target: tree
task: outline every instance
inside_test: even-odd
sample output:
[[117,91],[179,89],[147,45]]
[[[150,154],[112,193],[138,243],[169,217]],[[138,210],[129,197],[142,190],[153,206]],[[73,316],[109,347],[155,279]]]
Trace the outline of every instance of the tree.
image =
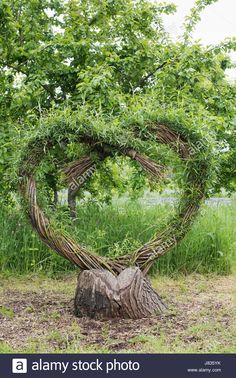
[[[1,123],[4,157],[1,167],[3,198],[8,198],[11,187],[9,177],[14,158],[14,149],[19,149],[14,141],[19,140],[19,146],[25,132],[34,130],[41,116],[54,107],[69,105],[75,108],[84,104],[94,109],[101,109],[109,114],[117,114],[131,102],[133,98],[141,93],[155,93],[161,106],[174,106],[187,109],[193,113],[201,104],[208,116],[217,116],[220,126],[212,126],[217,134],[221,151],[223,144],[227,151],[222,156],[221,178],[216,188],[223,185],[232,190],[236,170],[232,162],[235,148],[234,139],[235,86],[225,79],[225,70],[233,65],[225,52],[235,48],[235,40],[229,40],[218,46],[204,48],[198,43],[192,42],[191,35],[204,7],[214,2],[199,0],[186,20],[182,41],[174,44],[163,26],[162,15],[175,12],[174,4],[154,4],[147,1],[80,1],[72,0],[65,3],[55,0],[33,1],[15,0],[9,1],[3,0],[0,5],[1,27],[1,38],[0,42],[1,54],[0,64],[1,70]],[[115,186],[110,182],[110,191]]]
[[[161,15],[173,13],[176,9],[173,4],[154,4],[146,0],[70,0],[63,2],[56,0],[2,0],[0,6],[0,32],[1,130],[3,159],[0,163],[0,173],[2,198],[9,202],[9,193],[15,191],[18,183],[16,177],[17,162],[22,151],[22,145],[27,146],[31,138],[46,132],[50,122],[55,123],[57,128],[53,136],[58,142],[39,170],[39,175],[45,178],[50,189],[49,194],[66,185],[56,177],[58,162],[65,164],[86,154],[91,146],[98,152],[99,143],[86,139],[86,145],[77,145],[63,114],[74,115],[69,119],[77,125],[79,117],[90,132],[90,119],[97,133],[109,142],[122,141],[122,132],[127,129],[134,138],[143,137],[151,159],[163,159],[165,163],[179,164],[179,160],[167,154],[165,149],[158,149],[147,139],[151,120],[146,115],[158,110],[158,119],[178,129],[183,123],[186,131],[186,140],[199,141],[201,135],[203,148],[208,144],[214,150],[216,166],[224,179],[216,179],[212,189],[217,190],[223,185],[230,190],[234,189],[235,175],[235,85],[228,82],[225,71],[233,65],[227,52],[236,48],[235,39],[228,40],[217,46],[204,47],[198,42],[192,41],[191,35],[203,9],[216,0],[198,0],[186,21],[184,34],[178,42],[174,42],[164,28]],[[103,163],[96,157],[98,164],[104,164],[105,169],[83,185],[83,189],[93,194],[102,193],[101,198],[108,200],[115,188],[120,194],[127,188],[141,191],[146,181],[140,173],[140,167],[133,161],[125,163],[131,173],[131,179],[121,182],[114,164],[106,158]],[[195,161],[196,169],[205,169],[204,162]],[[180,186],[187,185],[180,175],[177,180]],[[194,171],[188,174],[197,181]],[[217,139],[217,144],[209,143],[212,139]],[[112,157],[117,155],[109,151]],[[137,147],[144,150],[144,145]],[[196,148],[201,152],[201,145]]]

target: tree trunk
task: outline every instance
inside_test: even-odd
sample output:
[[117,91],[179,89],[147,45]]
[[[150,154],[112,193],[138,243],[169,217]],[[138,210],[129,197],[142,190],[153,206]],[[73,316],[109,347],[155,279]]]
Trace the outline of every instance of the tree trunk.
[[89,270],[85,270],[80,273],[78,279],[78,283],[74,303],[76,316],[81,317],[86,316],[97,319],[122,318],[126,318],[137,319],[147,317],[154,315],[161,314],[166,308],[159,296],[152,288],[149,281],[144,275],[139,268],[133,267],[124,269],[117,278],[110,272],[106,270],[93,269]]
[[73,190],[72,190],[69,185],[68,192],[68,204],[70,211],[70,215],[73,221],[74,220],[77,218],[76,203],[76,196],[79,189]]

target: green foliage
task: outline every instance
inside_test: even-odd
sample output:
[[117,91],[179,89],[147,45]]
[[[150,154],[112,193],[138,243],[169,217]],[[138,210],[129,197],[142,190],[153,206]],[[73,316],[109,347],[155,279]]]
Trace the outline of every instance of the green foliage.
[[219,0],[197,0],[194,5],[194,6],[191,10],[189,16],[186,17],[185,21],[185,25],[183,39],[184,37],[184,41],[186,44],[191,37],[192,32],[194,31],[195,27],[201,19],[201,13],[207,6],[217,2]]
[[[9,178],[16,159],[15,155],[22,146],[23,136],[30,135],[41,124],[41,117],[56,108],[63,108],[68,105],[75,111],[81,111],[81,106],[85,106],[86,111],[92,110],[98,116],[101,111],[108,116],[118,115],[130,107],[133,101],[142,103],[141,95],[151,96],[154,108],[172,107],[173,111],[181,109],[187,117],[192,114],[194,126],[196,115],[204,113],[207,118],[216,117],[212,125],[219,143],[219,150],[226,146],[225,152],[222,156],[222,168],[219,172],[225,171],[223,180],[220,176],[217,190],[223,185],[232,190],[235,173],[235,164],[231,164],[235,148],[235,124],[233,120],[235,109],[235,86],[226,81],[225,70],[232,65],[227,52],[235,47],[235,40],[227,40],[221,45],[205,48],[185,37],[190,35],[199,19],[201,11],[214,1],[198,0],[186,21],[184,37],[185,41],[174,43],[163,27],[162,15],[176,12],[174,4],[154,3],[147,1],[133,0],[125,1],[95,0],[83,1],[71,0],[65,3],[57,0],[30,1],[16,0],[2,0],[0,6],[0,48],[1,118],[0,118],[2,149],[0,165],[0,174],[2,199],[9,201],[9,191],[16,189]],[[50,171],[55,177],[56,167]]]

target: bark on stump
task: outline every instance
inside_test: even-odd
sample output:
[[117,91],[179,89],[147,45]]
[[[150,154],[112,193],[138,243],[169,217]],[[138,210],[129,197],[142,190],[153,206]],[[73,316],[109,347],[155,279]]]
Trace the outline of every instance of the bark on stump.
[[117,278],[110,272],[106,270],[93,269],[83,271],[79,274],[77,287],[74,304],[76,316],[81,317],[85,316],[96,319],[125,318],[138,319],[154,315],[161,314],[166,308],[159,296],[152,288],[148,279],[143,274],[140,269],[136,267],[124,269]]

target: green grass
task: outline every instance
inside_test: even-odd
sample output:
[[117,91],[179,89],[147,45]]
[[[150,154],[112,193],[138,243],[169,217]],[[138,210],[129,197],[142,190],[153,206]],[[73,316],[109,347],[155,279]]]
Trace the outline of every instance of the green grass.
[[[118,205],[108,205],[101,208],[89,205],[81,207],[78,211],[78,220],[76,224],[69,224],[67,215],[61,208],[58,212],[57,219],[58,223],[63,222],[71,233],[81,242],[89,248],[103,255],[113,255],[122,254],[134,250],[150,239],[166,220],[173,210],[170,205],[164,205],[145,207],[135,201],[118,207]],[[209,207],[205,205],[201,214],[195,222],[193,228],[179,245],[160,259],[155,265],[151,271],[170,275],[194,273],[207,273],[228,274],[235,265],[236,235],[234,231],[236,227],[236,205],[221,205]],[[38,238],[19,210],[11,209],[0,209],[0,272],[9,273],[26,273],[43,271],[50,275],[60,272],[70,271],[76,269],[68,262],[46,247]]]
[[14,316],[14,311],[11,309],[4,306],[0,306],[0,315],[1,315],[7,318],[13,318]]

